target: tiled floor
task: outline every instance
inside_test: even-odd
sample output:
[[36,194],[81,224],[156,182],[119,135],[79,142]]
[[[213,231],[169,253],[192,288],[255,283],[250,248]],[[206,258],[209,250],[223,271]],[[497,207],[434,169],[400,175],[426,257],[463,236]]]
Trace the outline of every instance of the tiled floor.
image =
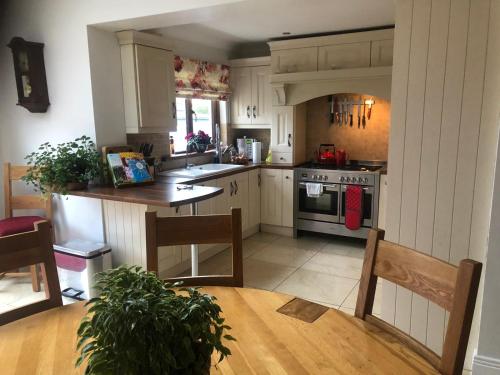
[[[356,302],[359,282],[364,254],[365,241],[327,236],[303,236],[296,239],[264,233],[259,233],[243,241],[244,269],[244,286],[280,292],[303,298],[309,300],[353,314]],[[231,254],[229,248],[199,265],[200,274],[224,274],[229,273],[231,266]],[[380,298],[377,292],[374,307],[374,315],[380,315]]]
[[[290,294],[353,314],[356,302],[364,252],[364,241],[326,236],[303,236],[296,239],[264,233],[259,233],[243,241],[244,263],[244,286]],[[0,280],[0,312],[44,298],[44,293],[32,293],[30,278],[13,278],[7,277]],[[200,264],[199,268],[200,274],[228,274],[231,269],[231,253],[228,249]],[[374,314],[380,314],[380,299],[377,294],[374,307]]]

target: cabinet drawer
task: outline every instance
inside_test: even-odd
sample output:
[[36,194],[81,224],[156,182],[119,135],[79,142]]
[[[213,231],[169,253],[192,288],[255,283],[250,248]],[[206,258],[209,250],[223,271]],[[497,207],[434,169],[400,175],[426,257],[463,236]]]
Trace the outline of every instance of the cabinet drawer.
[[292,152],[274,152],[273,150],[272,155],[272,162],[275,163],[281,164],[282,163],[293,163],[293,156]]
[[370,67],[370,42],[361,42],[357,43],[341,44],[319,47],[318,56],[318,70],[325,70],[360,67]]
[[371,66],[391,66],[393,61],[393,39],[388,40],[380,40],[371,42]]
[[302,48],[274,51],[272,52],[272,70],[273,74],[303,72],[317,71],[318,53],[317,47],[310,47],[306,48]]

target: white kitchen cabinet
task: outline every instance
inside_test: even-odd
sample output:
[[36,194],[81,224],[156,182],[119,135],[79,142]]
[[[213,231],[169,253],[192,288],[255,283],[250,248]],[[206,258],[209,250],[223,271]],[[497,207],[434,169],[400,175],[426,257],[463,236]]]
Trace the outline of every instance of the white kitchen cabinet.
[[292,152],[293,150],[294,117],[294,106],[274,106],[272,113],[271,145],[272,151],[281,152]]
[[255,228],[260,224],[261,220],[261,169],[257,168],[248,172],[249,181],[248,202],[248,228]]
[[232,181],[233,185],[233,194],[231,198],[230,204],[231,208],[241,208],[241,212],[242,228],[243,231],[247,230],[249,226],[248,224],[249,192],[249,185],[248,172],[240,173],[229,177],[233,177]]
[[224,192],[215,197],[215,214],[229,214],[231,205],[230,207],[231,200],[234,190],[233,179],[231,175],[227,177],[223,177],[216,180],[216,186],[224,189]]
[[261,170],[261,223],[266,224],[280,226],[282,225],[282,188],[283,184],[282,173],[281,169],[271,169],[265,168]]
[[282,170],[282,188],[281,192],[282,210],[282,221],[281,225],[287,227],[293,227],[293,196],[294,192],[293,177],[293,170]]
[[387,174],[382,174],[380,177],[379,203],[378,224],[378,228],[381,229],[385,230],[386,219],[386,215],[387,195],[388,185]]
[[252,123],[251,111],[252,107],[252,72],[251,67],[240,67],[231,69],[231,87],[232,91],[231,100],[231,122],[234,124],[248,125]]
[[305,72],[317,71],[318,65],[318,47],[307,47],[305,48],[297,48],[272,51],[271,63],[273,75],[274,74]]
[[370,41],[365,42],[353,43],[338,44],[327,46],[319,47],[318,54],[318,70],[327,70],[351,68],[362,67],[370,67]]
[[[272,89],[269,81],[271,69],[269,65],[263,65],[261,66],[241,66],[233,67],[231,73],[231,87],[232,91],[231,100],[231,123],[234,125],[251,125],[256,128],[260,126],[264,126],[268,127],[271,121]],[[247,64],[252,64],[252,59],[248,59]],[[240,64],[242,60],[238,60]]]
[[379,40],[371,42],[371,66],[392,66],[393,58],[393,49],[394,39],[389,39],[387,40]]
[[174,69],[173,65],[174,56],[172,51],[160,48],[133,43],[129,39],[120,41],[121,47],[122,74],[124,97],[126,133],[167,133],[176,129],[175,88]]
[[270,147],[272,152],[274,163],[299,163],[304,162],[306,157],[305,152],[305,144],[306,110],[306,106],[304,102],[296,106],[273,106],[273,112],[271,134],[271,143]]

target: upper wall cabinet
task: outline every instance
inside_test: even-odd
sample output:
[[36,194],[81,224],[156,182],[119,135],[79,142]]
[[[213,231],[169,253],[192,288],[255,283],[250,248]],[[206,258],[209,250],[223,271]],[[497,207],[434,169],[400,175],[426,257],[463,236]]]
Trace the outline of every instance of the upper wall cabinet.
[[174,68],[174,54],[160,37],[133,31],[126,31],[117,33],[121,48],[122,72],[125,110],[126,133],[167,133],[176,129],[175,89]]
[[269,81],[271,70],[269,63],[269,58],[257,58],[253,59],[240,59],[231,61],[231,88],[232,92],[231,97],[231,124],[235,127],[269,128],[271,123],[271,107],[272,103],[271,90],[271,86]]
[[272,70],[273,74],[302,72],[313,71],[317,70],[318,58],[317,47],[311,47],[309,48],[302,48],[279,50],[273,53],[272,54]]
[[394,29],[379,30],[296,39],[273,41],[268,43],[271,50],[272,68],[273,74],[308,72],[378,66],[392,66],[392,45],[394,34]]
[[351,43],[341,44],[319,47],[318,52],[318,70],[324,70],[363,67],[367,67],[370,66],[370,42],[362,42],[360,43]]

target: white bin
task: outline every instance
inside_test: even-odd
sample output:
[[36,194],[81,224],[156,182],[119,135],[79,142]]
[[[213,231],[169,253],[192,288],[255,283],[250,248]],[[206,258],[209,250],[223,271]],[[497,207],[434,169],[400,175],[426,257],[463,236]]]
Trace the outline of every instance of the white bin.
[[54,246],[54,251],[58,272],[59,279],[61,287],[61,291],[71,288],[78,291],[78,290],[83,292],[76,297],[79,299],[88,299],[96,296],[93,286],[95,282],[95,274],[102,271],[112,268],[111,259],[111,248],[107,245],[103,243],[97,243],[81,240],[72,240],[67,242]]

